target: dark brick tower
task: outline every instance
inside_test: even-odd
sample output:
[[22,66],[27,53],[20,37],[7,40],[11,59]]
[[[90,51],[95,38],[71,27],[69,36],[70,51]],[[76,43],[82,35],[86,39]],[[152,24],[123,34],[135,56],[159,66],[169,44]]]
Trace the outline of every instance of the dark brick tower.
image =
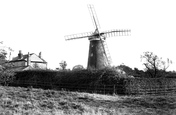
[[93,68],[91,69],[101,69],[106,67],[111,66],[111,57],[110,57],[108,49],[106,44],[105,37],[104,39],[96,38],[89,38],[90,42],[89,47],[88,62],[87,67],[89,69]]

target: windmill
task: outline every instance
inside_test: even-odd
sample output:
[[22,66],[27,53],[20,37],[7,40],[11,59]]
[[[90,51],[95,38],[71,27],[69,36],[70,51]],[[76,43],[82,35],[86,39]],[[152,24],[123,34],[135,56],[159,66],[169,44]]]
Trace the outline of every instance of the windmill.
[[93,22],[94,28],[95,26],[95,31],[91,32],[88,32],[79,34],[69,35],[65,36],[65,40],[73,40],[77,39],[88,38],[88,39],[90,42],[89,46],[88,63],[87,67],[88,69],[92,68],[97,69],[101,69],[106,67],[111,66],[112,61],[111,58],[106,42],[106,38],[108,37],[129,35],[130,31],[131,30],[113,30],[101,32],[99,31],[100,27],[97,16],[96,15],[95,9],[94,9],[93,5],[88,5],[88,8]]

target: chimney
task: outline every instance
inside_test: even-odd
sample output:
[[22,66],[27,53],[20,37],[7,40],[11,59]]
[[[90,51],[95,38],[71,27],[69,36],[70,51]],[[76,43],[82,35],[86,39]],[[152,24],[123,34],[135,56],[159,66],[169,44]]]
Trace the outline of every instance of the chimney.
[[40,51],[39,54],[39,58],[42,58],[41,53]]
[[20,60],[23,56],[21,49],[20,51],[19,49],[18,57]]
[[27,62],[27,66],[30,66],[31,65],[31,61],[30,54],[28,51]]

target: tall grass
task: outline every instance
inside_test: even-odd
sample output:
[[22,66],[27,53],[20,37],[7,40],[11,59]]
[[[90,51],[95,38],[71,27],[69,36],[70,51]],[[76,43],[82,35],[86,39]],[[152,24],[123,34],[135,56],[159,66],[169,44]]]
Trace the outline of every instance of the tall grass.
[[137,96],[139,97],[133,96],[112,96],[97,94],[82,93],[74,92],[62,91],[46,90],[31,88],[26,88],[4,87],[0,86],[0,114],[13,115],[176,115],[176,100],[174,96]]

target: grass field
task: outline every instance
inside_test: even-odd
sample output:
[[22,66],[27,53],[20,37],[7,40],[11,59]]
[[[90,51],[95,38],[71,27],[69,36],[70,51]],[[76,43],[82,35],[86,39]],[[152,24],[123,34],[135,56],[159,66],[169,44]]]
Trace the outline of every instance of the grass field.
[[115,96],[105,95],[96,94],[82,93],[65,91],[61,91],[47,90],[31,88],[13,87],[6,87],[0,86],[0,115],[68,115],[66,114],[73,115],[128,115],[176,115],[176,96],[141,96],[137,97],[131,96],[121,96],[113,95]]

